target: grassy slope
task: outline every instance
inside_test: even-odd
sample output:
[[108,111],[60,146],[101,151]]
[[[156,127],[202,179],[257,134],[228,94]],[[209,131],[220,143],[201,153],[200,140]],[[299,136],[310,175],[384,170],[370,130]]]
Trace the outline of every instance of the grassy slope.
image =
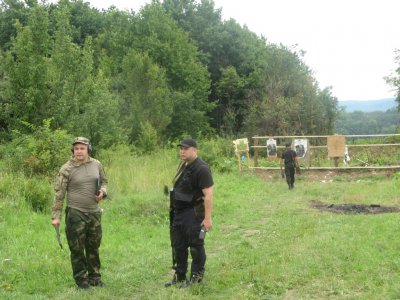
[[363,215],[337,215],[317,211],[309,207],[310,200],[318,200],[328,203],[353,203],[398,205],[399,198],[395,187],[390,179],[370,178],[351,182],[337,181],[326,183],[299,180],[294,191],[287,190],[284,182],[280,180],[266,182],[251,174],[215,175],[214,230],[205,238],[208,257],[206,278],[204,284],[185,290],[163,287],[163,282],[170,278],[170,253],[167,216],[168,202],[161,192],[163,183],[168,182],[173,176],[176,160],[169,152],[154,158],[133,158],[128,161],[121,156],[107,160],[112,200],[101,204],[104,210],[103,221],[104,236],[101,248],[102,268],[103,277],[108,285],[105,289],[94,289],[89,292],[81,292],[74,289],[66,240],[63,232],[64,249],[60,251],[49,218],[49,214],[36,214],[23,207],[9,204],[11,200],[0,200],[0,298],[13,299],[299,299],[395,299],[400,297],[400,273],[399,214]]

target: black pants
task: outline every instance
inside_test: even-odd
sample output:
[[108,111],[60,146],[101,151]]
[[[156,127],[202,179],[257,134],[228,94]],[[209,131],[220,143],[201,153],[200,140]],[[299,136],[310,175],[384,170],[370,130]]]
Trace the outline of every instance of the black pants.
[[289,189],[292,189],[294,187],[295,177],[295,168],[293,167],[285,167],[285,174],[287,183],[289,187]]
[[192,256],[191,271],[190,279],[202,278],[205,268],[206,255],[204,245],[204,240],[199,238],[201,227],[202,218],[196,216],[194,209],[188,209],[175,214],[172,227],[172,236],[174,251],[175,251],[176,267],[177,280],[180,281],[185,280],[188,267],[188,248],[190,248],[191,258]]

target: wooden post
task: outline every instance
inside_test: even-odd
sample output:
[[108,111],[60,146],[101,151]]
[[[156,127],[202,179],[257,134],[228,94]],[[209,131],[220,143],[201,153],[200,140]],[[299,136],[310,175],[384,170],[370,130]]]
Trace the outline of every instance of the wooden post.
[[334,166],[337,168],[339,165],[339,159],[341,158],[337,157],[332,158],[334,159]]
[[247,159],[247,169],[251,168],[250,167],[250,160],[249,151],[246,151]]
[[241,160],[240,152],[237,152],[237,156],[238,160],[239,171],[243,170],[242,169]]
[[258,167],[258,147],[257,149],[258,144],[258,140],[257,138],[253,138],[254,140],[254,166],[257,167]]

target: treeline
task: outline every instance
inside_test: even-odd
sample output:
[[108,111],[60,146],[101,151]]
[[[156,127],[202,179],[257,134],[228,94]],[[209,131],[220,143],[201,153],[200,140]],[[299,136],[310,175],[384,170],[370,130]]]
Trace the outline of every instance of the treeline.
[[44,3],[33,0],[2,0],[0,11],[0,141],[9,141],[17,134],[30,134],[44,124],[53,130],[61,129],[74,136],[80,135],[89,137],[95,145],[106,147],[118,141],[151,150],[159,144],[187,135],[194,136],[281,135],[332,134],[338,112],[337,99],[331,95],[330,88],[320,89],[311,71],[302,59],[304,53],[298,49],[269,43],[266,38],[258,36],[232,19],[227,21],[221,20],[221,9],[216,9],[213,1],[176,0],[154,1],[137,12],[120,11],[114,7],[101,11],[80,0],[74,1],[62,0],[55,4]]
[[355,135],[360,134],[360,135],[369,134],[390,134],[395,133],[399,130],[400,122],[400,115],[397,109],[393,108],[386,111],[363,112],[361,111],[348,112],[344,111],[340,112],[336,122],[335,128],[335,132],[339,134]]

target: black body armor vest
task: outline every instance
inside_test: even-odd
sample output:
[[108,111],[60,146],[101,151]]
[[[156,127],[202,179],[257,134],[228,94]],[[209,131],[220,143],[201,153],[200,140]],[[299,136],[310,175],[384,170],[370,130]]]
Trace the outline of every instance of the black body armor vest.
[[197,157],[194,162],[188,166],[186,166],[178,180],[176,182],[173,189],[174,197],[174,208],[178,210],[186,208],[194,207],[198,201],[203,195],[201,188],[197,186],[193,186],[194,180],[193,176],[195,175],[199,167],[207,164]]

